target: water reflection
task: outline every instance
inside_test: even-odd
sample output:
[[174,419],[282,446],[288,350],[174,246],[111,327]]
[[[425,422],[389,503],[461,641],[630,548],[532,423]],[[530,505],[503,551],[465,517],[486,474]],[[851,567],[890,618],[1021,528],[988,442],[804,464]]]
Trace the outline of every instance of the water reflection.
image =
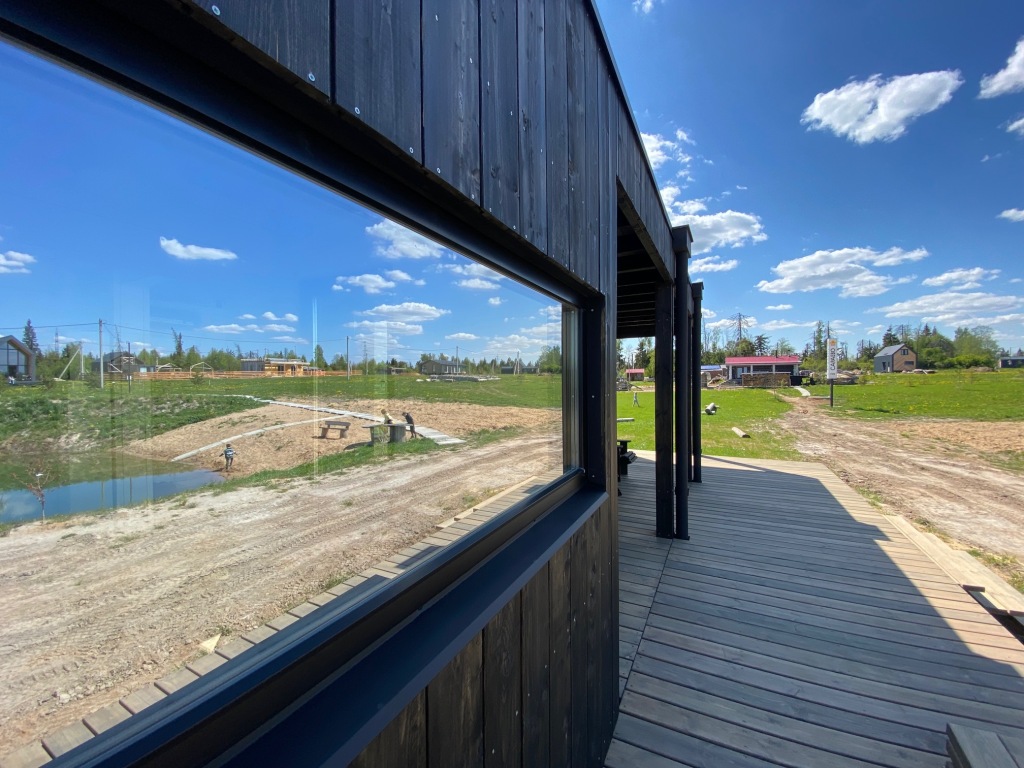
[[[207,470],[197,470],[172,474],[146,475],[91,482],[84,482],[47,489],[45,493],[46,516],[65,515],[120,507],[162,498],[206,485],[220,482],[224,479],[219,473]],[[41,506],[39,501],[29,490],[0,492],[0,522],[19,522],[41,518]]]

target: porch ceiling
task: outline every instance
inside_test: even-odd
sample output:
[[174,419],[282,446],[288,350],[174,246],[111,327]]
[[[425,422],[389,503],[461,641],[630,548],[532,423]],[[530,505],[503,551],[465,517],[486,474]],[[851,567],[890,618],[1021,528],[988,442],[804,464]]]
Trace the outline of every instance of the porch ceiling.
[[655,335],[655,286],[662,278],[640,236],[621,208],[618,211],[617,236],[617,268],[618,276],[617,299],[618,312],[617,319],[617,338],[631,338]]

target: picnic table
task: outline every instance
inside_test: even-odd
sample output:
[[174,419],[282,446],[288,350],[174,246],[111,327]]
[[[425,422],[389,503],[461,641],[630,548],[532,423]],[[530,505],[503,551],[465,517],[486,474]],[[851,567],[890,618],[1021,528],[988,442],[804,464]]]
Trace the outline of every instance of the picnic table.
[[382,423],[367,425],[362,425],[362,428],[371,430],[371,442],[379,443],[392,442],[398,443],[406,441],[407,430],[411,429],[413,425],[402,422],[393,422],[391,423]]
[[327,440],[330,436],[330,433],[335,429],[338,433],[338,439],[345,437],[351,422],[334,420],[327,420],[321,424],[321,432],[320,437]]

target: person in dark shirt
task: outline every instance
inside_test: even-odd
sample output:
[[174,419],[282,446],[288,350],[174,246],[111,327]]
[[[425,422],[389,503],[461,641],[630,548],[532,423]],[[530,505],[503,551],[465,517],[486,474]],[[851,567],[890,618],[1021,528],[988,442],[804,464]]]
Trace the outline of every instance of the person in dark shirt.
[[231,468],[235,454],[235,451],[229,442],[222,453],[225,459],[226,464],[225,467],[225,471],[229,471]]
[[410,425],[410,435],[413,437],[419,437],[418,433],[416,432],[414,419],[411,413],[407,412],[402,412],[407,424]]

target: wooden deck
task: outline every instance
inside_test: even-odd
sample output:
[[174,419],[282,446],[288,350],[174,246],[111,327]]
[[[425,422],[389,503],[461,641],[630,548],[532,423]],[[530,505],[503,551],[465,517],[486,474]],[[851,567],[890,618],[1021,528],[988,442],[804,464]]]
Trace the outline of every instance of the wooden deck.
[[821,464],[706,458],[702,483],[690,486],[690,541],[654,538],[654,462],[642,458],[631,466],[620,497],[620,715],[606,762],[610,768],[688,766],[946,766],[946,723],[956,723],[1018,737],[1024,736],[1024,646],[956,584],[895,526]]

